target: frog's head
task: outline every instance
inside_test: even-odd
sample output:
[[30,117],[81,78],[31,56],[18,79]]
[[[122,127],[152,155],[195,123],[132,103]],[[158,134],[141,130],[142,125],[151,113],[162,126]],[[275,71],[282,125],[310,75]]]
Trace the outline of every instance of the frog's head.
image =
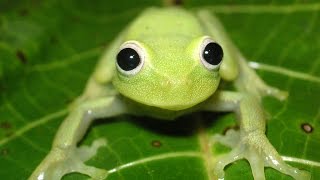
[[169,110],[182,110],[193,106],[202,102],[212,95],[216,90],[220,82],[219,69],[223,55],[222,47],[207,36],[200,37],[193,39],[172,36],[167,38],[161,38],[157,39],[144,37],[142,41],[134,41],[130,40],[123,43],[118,53],[116,60],[116,75],[114,76],[113,83],[117,90],[123,95],[133,100],[143,104]]

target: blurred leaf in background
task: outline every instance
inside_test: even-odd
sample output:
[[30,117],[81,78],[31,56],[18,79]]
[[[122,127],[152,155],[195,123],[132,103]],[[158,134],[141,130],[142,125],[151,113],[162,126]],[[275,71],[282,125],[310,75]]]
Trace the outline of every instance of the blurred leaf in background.
[[[7,179],[26,179],[50,150],[52,140],[59,125],[66,115],[68,104],[80,95],[95,64],[109,43],[144,9],[150,6],[162,6],[170,4],[170,0],[138,1],[123,0],[109,2],[101,0],[97,1],[71,0],[62,1],[52,0],[43,1],[37,0],[23,0],[19,1],[1,0],[0,5],[0,177]],[[216,12],[234,42],[248,59],[261,65],[258,74],[270,84],[289,92],[290,96],[286,101],[280,102],[272,98],[265,98],[263,103],[269,117],[267,125],[267,136],[280,154],[294,161],[289,163],[296,167],[303,168],[311,172],[314,179],[320,176],[320,92],[320,20],[319,16],[320,4],[315,0],[301,1],[261,1],[257,2],[241,0],[216,1],[204,0],[178,0],[174,2],[192,11],[204,8]],[[98,154],[87,163],[103,169],[113,170],[108,179],[210,179],[213,175],[212,164],[207,158],[227,149],[218,145],[209,148],[209,140],[213,133],[223,133],[226,129],[235,127],[236,123],[234,114],[230,113],[222,114],[198,113],[170,122],[160,121],[148,118],[125,116],[97,121],[89,130],[81,144],[89,144],[98,137],[105,137],[108,141],[108,145],[100,149]],[[251,171],[248,163],[242,159],[226,168],[226,179],[252,179]],[[266,172],[267,179],[292,179],[267,167]],[[63,179],[86,179],[86,176],[79,174],[70,174]]]

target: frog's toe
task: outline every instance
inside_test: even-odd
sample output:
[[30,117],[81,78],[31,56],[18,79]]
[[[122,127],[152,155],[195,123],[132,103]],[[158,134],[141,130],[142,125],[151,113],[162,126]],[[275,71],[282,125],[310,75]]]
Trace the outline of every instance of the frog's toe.
[[309,172],[302,170],[300,170],[289,165],[284,162],[281,158],[282,157],[275,157],[271,155],[269,155],[269,156],[265,158],[266,164],[266,166],[271,167],[274,169],[275,169],[284,174],[286,174],[293,177],[294,179],[299,180],[307,180],[311,179],[311,176]]
[[254,151],[248,154],[247,160],[249,161],[252,171],[253,176],[255,180],[265,180],[264,165],[265,167],[264,161],[259,155],[257,152]]
[[237,131],[233,129],[229,129],[226,133],[225,135],[216,134],[212,137],[212,141],[214,142],[218,142],[228,147],[233,148],[237,145],[240,140],[240,135],[239,131]]
[[288,97],[288,93],[287,91],[283,91],[277,88],[270,86],[266,85],[262,87],[261,88],[262,94],[265,95],[271,96],[276,98],[282,101],[286,99]]
[[70,171],[65,173],[65,174],[73,172],[77,172],[80,173],[85,174],[91,177],[91,179],[96,180],[104,180],[108,175],[108,174],[107,170],[101,169],[86,165],[84,163],[80,162],[76,163],[78,164],[72,164],[75,166],[71,166]]
[[90,159],[95,155],[96,155],[98,149],[101,147],[106,145],[106,140],[102,138],[99,138],[94,141],[91,146],[85,146],[87,145],[80,146],[80,147],[76,149],[76,153],[79,158],[83,161],[86,161]]
[[227,154],[222,155],[217,158],[216,163],[214,167],[214,172],[218,178],[219,179],[224,179],[224,170],[225,166],[226,166],[231,163],[238,160],[243,158],[243,149],[242,147],[239,147],[235,148],[230,152]]
[[72,172],[77,172],[88,175],[93,179],[96,180],[101,180],[106,178],[108,174],[107,170],[97,168],[90,166],[85,165],[84,162],[90,159],[97,154],[98,149],[101,147],[106,145],[106,140],[102,138],[101,138],[94,141],[91,146],[87,146],[85,145],[75,149],[74,152],[68,160],[69,164],[67,168],[69,172],[64,173],[66,174]]

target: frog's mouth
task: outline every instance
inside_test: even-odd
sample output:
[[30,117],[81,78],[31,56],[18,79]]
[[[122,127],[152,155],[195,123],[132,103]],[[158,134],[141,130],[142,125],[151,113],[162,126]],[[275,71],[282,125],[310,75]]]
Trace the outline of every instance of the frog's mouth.
[[[150,99],[147,101],[143,101],[140,99],[136,99],[128,97],[126,97],[134,101],[144,105],[156,108],[172,111],[178,111],[185,110],[191,108],[204,101],[209,97],[205,97],[200,99],[196,99],[188,101],[185,99],[174,97],[167,100],[161,99],[163,100],[156,99],[154,100]],[[191,97],[187,98],[190,99],[190,98]]]
[[154,90],[140,91],[139,96],[127,96],[129,98],[139,103],[154,107],[155,107],[167,110],[176,111],[184,110],[193,107],[207,99],[215,92],[216,88],[210,88],[198,86],[186,86],[184,82],[182,83],[177,83],[169,88],[165,87],[160,90]]
[[181,102],[173,100],[167,103],[163,102],[160,103],[162,104],[149,103],[151,104],[145,104],[147,105],[155,107],[162,109],[173,111],[178,111],[187,109],[192,107],[204,101],[205,100],[194,101],[191,103]]

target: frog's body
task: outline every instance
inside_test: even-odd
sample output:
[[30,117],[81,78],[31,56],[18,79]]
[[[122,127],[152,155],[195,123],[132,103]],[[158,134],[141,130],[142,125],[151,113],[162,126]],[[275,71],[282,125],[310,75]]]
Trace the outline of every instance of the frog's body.
[[[52,150],[34,172],[29,179],[59,179],[65,174],[72,172],[78,172],[86,174],[96,179],[104,179],[109,173],[105,170],[99,169],[85,165],[84,162],[96,154],[97,149],[104,144],[104,140],[96,140],[91,147],[76,147],[77,143],[81,140],[92,120],[105,117],[112,117],[124,113],[137,115],[150,116],[170,120],[184,114],[202,110],[211,111],[234,111],[240,115],[240,132],[230,130],[226,136],[216,135],[214,139],[234,149],[228,154],[224,155],[218,159],[214,170],[218,178],[224,178],[224,166],[238,159],[245,158],[251,163],[254,179],[264,179],[264,166],[270,166],[297,179],[309,179],[308,173],[304,172],[285,164],[265,136],[265,122],[260,102],[262,95],[268,95],[283,98],[284,94],[276,89],[267,85],[248,67],[240,53],[228,38],[218,20],[206,11],[201,11],[196,16],[184,10],[177,8],[151,8],[142,13],[110,46],[98,64],[96,70],[90,78],[85,91],[81,97],[72,105],[70,113],[59,129],[54,141]],[[220,78],[227,81],[234,81],[237,92],[225,91],[218,89]]]

